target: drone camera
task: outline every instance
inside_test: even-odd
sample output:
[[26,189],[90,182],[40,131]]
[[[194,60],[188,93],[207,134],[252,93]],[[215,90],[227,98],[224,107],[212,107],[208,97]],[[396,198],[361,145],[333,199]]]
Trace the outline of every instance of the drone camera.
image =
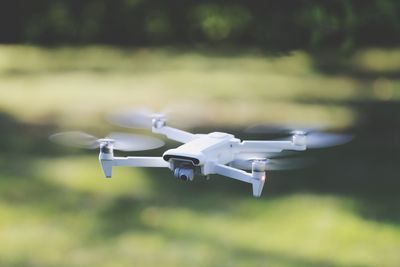
[[174,172],[174,176],[178,179],[182,180],[183,181],[193,181],[194,175],[194,170],[189,168],[175,168]]

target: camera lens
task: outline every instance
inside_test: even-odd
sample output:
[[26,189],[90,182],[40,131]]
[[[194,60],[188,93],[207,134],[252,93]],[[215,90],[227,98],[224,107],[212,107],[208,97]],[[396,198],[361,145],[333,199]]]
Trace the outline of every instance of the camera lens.
[[183,181],[188,181],[188,180],[192,181],[193,179],[194,173],[193,169],[187,168],[176,168],[174,172],[175,177]]

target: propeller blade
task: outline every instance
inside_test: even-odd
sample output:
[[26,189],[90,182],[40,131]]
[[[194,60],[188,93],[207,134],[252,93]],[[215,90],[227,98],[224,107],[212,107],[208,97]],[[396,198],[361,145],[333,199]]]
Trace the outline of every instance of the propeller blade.
[[272,159],[267,162],[267,170],[289,170],[302,169],[307,167],[311,165],[315,162],[315,160],[311,158],[286,158],[284,159]]
[[261,124],[257,125],[254,125],[249,127],[244,130],[245,133],[256,134],[263,134],[270,135],[285,136],[292,135],[294,131],[299,131],[308,133],[320,130],[326,128],[325,126],[321,125],[308,125],[308,126],[292,124],[293,125],[277,124]]
[[240,153],[235,156],[235,159],[243,160],[247,160],[254,159],[254,160],[259,159],[279,159],[289,157],[293,157],[300,154],[302,152],[296,151],[291,151],[287,150],[287,151],[278,152],[258,153]]
[[349,134],[329,133],[320,130],[326,128],[322,125],[306,126],[307,127],[302,126],[273,125],[271,125],[255,125],[244,130],[248,133],[263,134],[269,135],[273,137],[273,139],[288,140],[292,140],[292,136],[295,134],[302,134],[306,135],[306,144],[307,148],[315,149],[316,148],[322,148],[336,146],[344,144],[352,140],[354,136]]
[[114,150],[127,151],[135,151],[148,150],[158,148],[164,145],[164,142],[156,138],[140,135],[131,134],[123,133],[113,133],[104,139],[99,139],[96,137],[83,132],[77,131],[73,131],[69,132],[64,132],[53,134],[49,138],[52,142],[63,145],[81,148],[94,149],[99,147],[102,142],[112,142]]
[[[304,168],[310,165],[314,162],[314,160],[310,158],[281,158],[277,159],[265,159],[266,161],[266,167],[267,171],[288,170],[299,169]],[[237,168],[245,170],[251,170],[252,168],[252,162],[255,160],[262,160],[262,158],[251,158],[247,159],[237,159],[233,161],[230,165]]]
[[49,137],[50,141],[51,141],[58,144],[75,147],[81,148],[94,149],[99,147],[99,143],[97,142],[98,138],[96,137],[83,132],[77,131],[70,131],[68,132],[63,132],[54,134]]
[[159,116],[163,116],[160,114],[156,114],[146,109],[130,109],[128,110],[124,110],[110,114],[107,119],[113,124],[123,127],[131,128],[148,129],[152,127],[152,118]]
[[159,112],[153,112],[145,108],[127,109],[111,113],[107,116],[107,120],[111,123],[118,126],[130,128],[145,129],[152,129],[152,120],[155,118],[163,118],[168,120],[168,123],[176,127],[187,129],[207,125],[215,118],[203,108],[198,106],[186,104],[180,104],[178,105],[173,105],[163,109]]
[[154,149],[162,147],[165,143],[159,139],[152,137],[134,134],[120,133],[111,133],[108,138],[115,140],[114,145],[114,149],[122,151],[140,151]]
[[314,149],[319,148],[323,148],[335,146],[342,145],[349,142],[353,139],[353,135],[345,134],[328,133],[322,132],[312,132],[314,133],[307,134],[306,141],[307,148],[311,148]]

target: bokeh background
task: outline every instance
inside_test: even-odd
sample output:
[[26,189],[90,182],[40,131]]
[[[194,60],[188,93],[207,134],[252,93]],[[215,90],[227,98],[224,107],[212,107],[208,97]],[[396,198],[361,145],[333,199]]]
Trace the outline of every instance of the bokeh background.
[[[334,266],[400,266],[400,42],[400,2],[395,0],[335,1],[235,1],[51,0],[1,1],[0,15],[0,266]],[[323,125],[355,134],[356,138],[350,143],[340,147],[306,152],[306,156],[317,158],[316,164],[304,169],[269,173],[262,198],[253,199],[249,185],[218,176],[187,183],[177,182],[169,171],[139,168],[115,168],[113,179],[104,179],[95,152],[64,148],[50,143],[46,137],[57,131],[80,129],[101,136],[113,130],[136,131],[110,126],[103,117],[109,112],[129,107],[147,107],[155,110],[184,105],[185,111],[174,115],[177,122],[191,122],[185,127],[191,131],[205,133],[212,130],[229,131],[241,138],[264,138],[246,135],[242,129],[258,123],[287,123]],[[133,155],[161,155],[163,149]],[[168,142],[166,147],[175,147],[176,143]]]

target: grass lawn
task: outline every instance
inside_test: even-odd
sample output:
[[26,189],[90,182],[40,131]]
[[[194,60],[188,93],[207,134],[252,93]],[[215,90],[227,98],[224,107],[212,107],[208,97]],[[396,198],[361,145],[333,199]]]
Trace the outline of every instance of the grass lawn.
[[[213,53],[201,50],[155,49],[127,49],[108,47],[58,48],[43,48],[24,46],[0,46],[0,126],[3,147],[0,165],[0,266],[7,266],[308,266],[400,266],[400,211],[393,201],[400,201],[397,193],[375,195],[369,191],[364,194],[391,203],[384,213],[384,204],[377,211],[389,216],[370,216],[364,211],[366,204],[358,194],[330,190],[328,181],[323,191],[308,187],[306,174],[297,177],[295,170],[285,174],[283,178],[306,184],[293,190],[280,190],[276,181],[280,176],[272,173],[261,198],[253,199],[248,185],[216,176],[209,181],[198,179],[192,183],[178,183],[168,170],[116,168],[113,179],[104,179],[97,161],[96,152],[86,153],[56,147],[46,141],[47,135],[57,130],[82,129],[101,135],[114,128],[104,123],[103,117],[108,111],[133,106],[144,106],[159,110],[168,106],[179,107],[186,112],[176,115],[177,121],[201,119],[202,127],[215,128],[228,127],[236,129],[259,122],[327,123],[331,126],[349,128],[360,120],[360,112],[351,106],[339,104],[355,101],[373,102],[384,105],[397,102],[400,98],[400,81],[394,74],[400,69],[400,50],[367,50],[354,54],[341,65],[346,71],[330,72],[319,66],[315,56],[300,52],[278,56],[267,55],[255,50]],[[336,165],[325,172],[332,178],[338,173]],[[313,177],[325,181],[317,172]],[[384,164],[378,160],[373,164]]]

